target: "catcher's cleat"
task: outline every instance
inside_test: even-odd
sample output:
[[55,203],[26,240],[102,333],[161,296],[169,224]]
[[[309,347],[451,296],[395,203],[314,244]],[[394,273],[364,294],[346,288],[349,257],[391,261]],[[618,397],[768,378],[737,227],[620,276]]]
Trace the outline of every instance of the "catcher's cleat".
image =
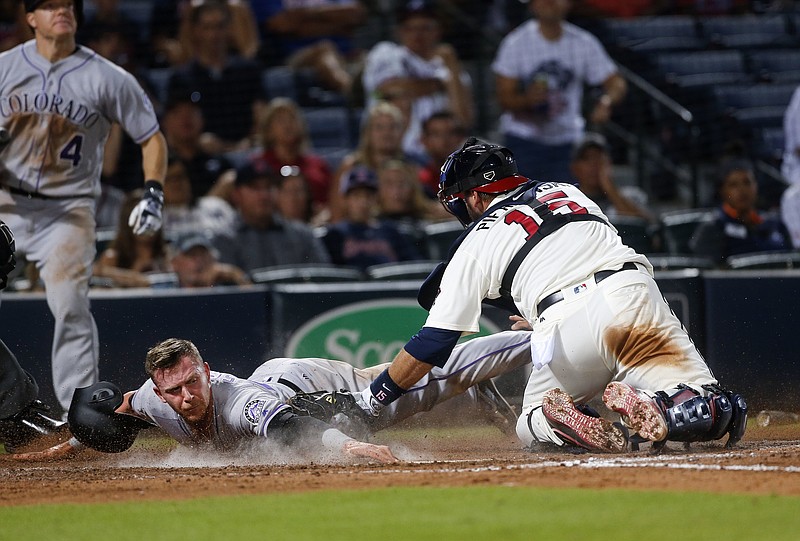
[[13,453],[18,449],[31,443],[39,437],[56,434],[66,427],[66,422],[51,417],[49,407],[40,401],[36,400],[14,416],[0,421],[0,440],[4,445],[6,452]]
[[510,435],[515,435],[516,431],[517,415],[514,408],[501,394],[492,380],[488,380],[480,383],[475,387],[478,401],[478,406],[481,412],[488,421],[495,426],[505,434]]
[[624,452],[627,446],[627,438],[623,430],[606,419],[587,415],[581,412],[575,405],[571,397],[559,388],[548,390],[543,396],[542,411],[548,422],[558,436],[567,443],[593,451],[618,453]]
[[655,442],[660,442],[666,440],[668,433],[667,422],[661,409],[654,399],[640,395],[632,386],[619,382],[610,382],[603,393],[603,402],[612,410],[620,414],[625,423],[642,438]]

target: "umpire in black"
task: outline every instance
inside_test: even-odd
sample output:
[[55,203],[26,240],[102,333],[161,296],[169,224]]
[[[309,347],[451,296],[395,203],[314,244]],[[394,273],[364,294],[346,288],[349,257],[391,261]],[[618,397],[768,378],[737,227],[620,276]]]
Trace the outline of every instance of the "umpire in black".
[[[47,415],[50,409],[37,399],[39,390],[36,382],[30,374],[23,370],[16,358],[1,339],[0,341],[0,443],[4,444],[6,452],[13,452],[30,443],[40,436],[55,433],[66,424]],[[0,220],[0,290],[6,287],[9,273],[15,268],[16,262],[14,254],[15,246],[13,234],[6,224]]]

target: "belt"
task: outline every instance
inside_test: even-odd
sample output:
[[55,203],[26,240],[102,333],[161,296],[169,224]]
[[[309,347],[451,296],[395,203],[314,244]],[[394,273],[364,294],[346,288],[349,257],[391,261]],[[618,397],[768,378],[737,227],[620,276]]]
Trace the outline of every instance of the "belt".
[[54,196],[45,195],[38,192],[33,192],[10,186],[3,185],[2,188],[8,190],[12,194],[24,196],[29,198],[33,198],[45,200],[54,200],[75,199],[87,197],[93,197],[90,195],[84,195],[80,194],[76,195]]
[[[546,296],[537,304],[536,309],[537,315],[541,315],[543,311],[555,304],[564,300],[564,296],[560,290]],[[597,284],[614,274],[621,271],[628,270],[638,270],[638,267],[633,262],[627,262],[620,269],[614,270],[607,270],[599,271],[594,274],[594,281]]]
[[277,381],[277,383],[284,385],[288,387],[297,393],[299,393],[303,392],[301,388],[292,382],[285,379],[281,377]]

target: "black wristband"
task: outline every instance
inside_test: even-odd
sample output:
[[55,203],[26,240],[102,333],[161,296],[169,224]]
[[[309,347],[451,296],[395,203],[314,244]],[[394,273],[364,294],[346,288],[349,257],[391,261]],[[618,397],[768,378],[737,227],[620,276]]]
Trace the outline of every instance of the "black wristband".
[[387,368],[371,383],[370,390],[374,398],[380,403],[385,406],[391,403],[407,392],[395,383],[391,378]]
[[146,191],[155,190],[162,193],[163,189],[162,183],[156,180],[150,180],[146,180],[144,184],[144,190]]

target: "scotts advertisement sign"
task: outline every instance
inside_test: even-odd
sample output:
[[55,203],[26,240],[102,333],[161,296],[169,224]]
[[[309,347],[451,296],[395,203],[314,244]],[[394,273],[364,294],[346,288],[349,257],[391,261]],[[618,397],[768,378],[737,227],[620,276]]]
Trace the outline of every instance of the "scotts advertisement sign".
[[[418,332],[426,320],[427,312],[420,307],[414,299],[386,299],[353,303],[322,313],[297,329],[292,335],[286,349],[286,357],[316,357],[336,359],[347,362],[357,367],[366,367],[391,361],[398,352],[414,334]],[[499,327],[486,318],[481,318],[479,332],[466,336],[462,340],[499,332]]]

